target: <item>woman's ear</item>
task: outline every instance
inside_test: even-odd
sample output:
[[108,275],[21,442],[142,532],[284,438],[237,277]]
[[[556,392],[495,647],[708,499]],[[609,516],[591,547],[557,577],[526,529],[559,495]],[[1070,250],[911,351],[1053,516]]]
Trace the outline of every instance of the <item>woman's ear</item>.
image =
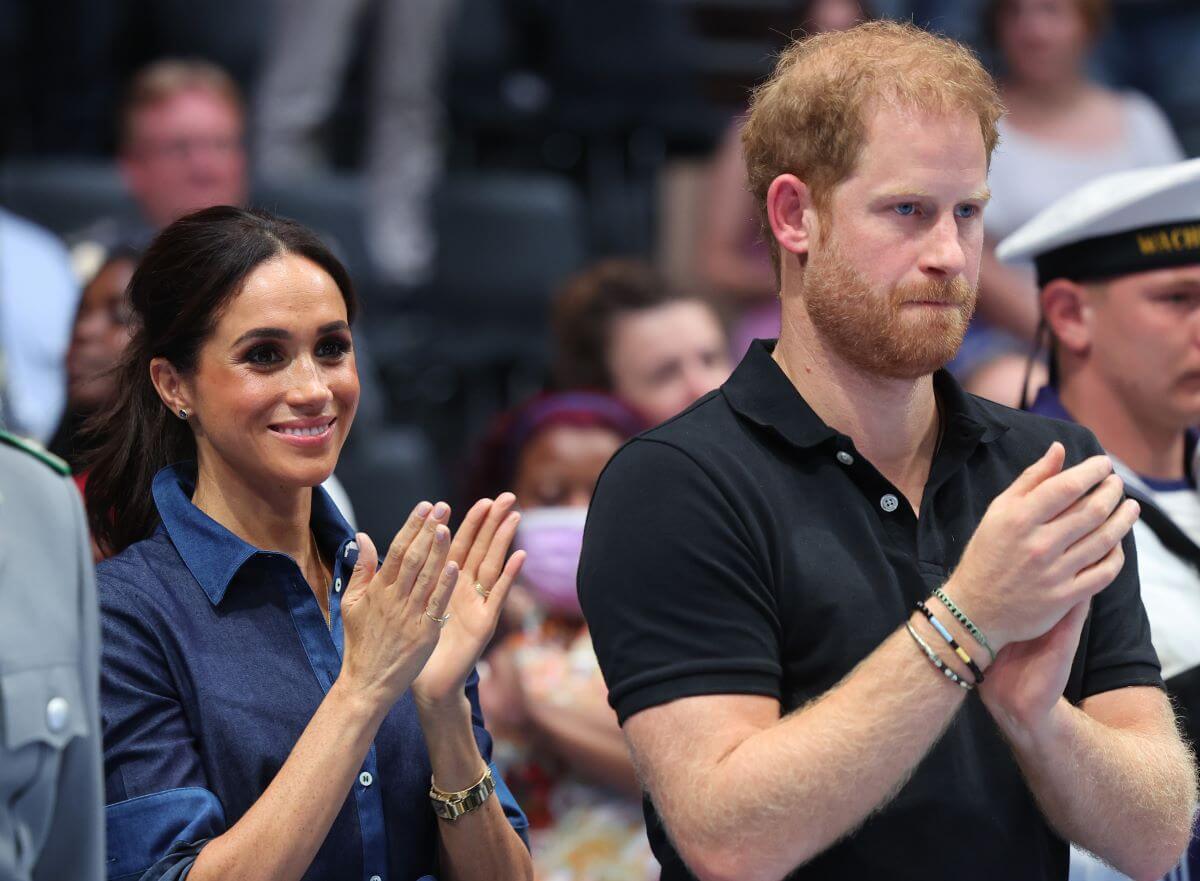
[[191,414],[193,410],[190,391],[181,374],[169,360],[160,356],[152,359],[150,363],[150,374],[153,385],[164,404],[174,415],[179,415],[181,411]]

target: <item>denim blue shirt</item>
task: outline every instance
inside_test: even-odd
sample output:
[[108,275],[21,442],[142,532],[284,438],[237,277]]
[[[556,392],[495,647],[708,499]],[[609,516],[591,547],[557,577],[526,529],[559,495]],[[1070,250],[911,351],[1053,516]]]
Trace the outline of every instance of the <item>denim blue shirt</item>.
[[[241,540],[191,504],[195,467],[185,463],[164,469],[154,478],[153,495],[162,522],[153,535],[99,565],[97,575],[103,634],[102,696],[109,879],[177,879],[185,877],[203,844],[235,823],[261,795],[282,766],[339,672],[344,642],[339,602],[358,554],[352,532],[322,489],[314,488],[311,525],[322,552],[334,561],[329,627],[295,560],[283,554],[262,551]],[[437,874],[438,822],[428,804],[431,764],[410,692],[404,694],[383,721],[347,798],[304,878],[310,881],[412,881]],[[491,763],[491,740],[483,724],[474,673],[465,685],[481,756]],[[527,821],[501,780],[497,791],[510,823],[526,841]]]

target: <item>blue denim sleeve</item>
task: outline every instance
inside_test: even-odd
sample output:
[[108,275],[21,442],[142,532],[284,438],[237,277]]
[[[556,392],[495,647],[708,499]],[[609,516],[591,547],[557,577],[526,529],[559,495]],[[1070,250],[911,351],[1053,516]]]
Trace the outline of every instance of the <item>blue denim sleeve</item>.
[[220,803],[210,791],[194,787],[168,790],[108,805],[105,810],[107,849],[107,879],[113,881],[181,881],[187,874],[203,846],[225,830],[225,820]]
[[472,709],[472,720],[475,736],[481,755],[491,768],[497,783],[496,794],[510,824],[528,848],[529,846],[528,821],[507,785],[492,762],[492,738],[485,725],[478,694],[478,673],[473,670],[466,682],[465,690]]
[[146,881],[174,881],[185,877],[203,844],[226,830],[223,806],[209,787],[168,658],[169,642],[144,615],[139,590],[147,574],[126,562],[100,568],[97,578],[102,630],[101,713],[104,743],[105,808],[107,851],[106,875],[109,881],[139,879]]

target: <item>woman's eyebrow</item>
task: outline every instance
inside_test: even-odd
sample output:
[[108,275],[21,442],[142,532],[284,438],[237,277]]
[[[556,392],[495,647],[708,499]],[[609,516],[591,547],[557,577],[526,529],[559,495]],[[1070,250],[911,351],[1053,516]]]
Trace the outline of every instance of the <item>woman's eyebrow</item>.
[[279,328],[265,327],[252,329],[244,333],[233,342],[235,346],[240,344],[245,341],[252,339],[274,339],[283,340],[290,339],[291,335],[287,330]]
[[[234,341],[233,345],[236,346],[250,339],[265,339],[286,340],[291,338],[291,333],[285,329],[270,327],[263,327],[250,330],[244,333]],[[339,320],[321,325],[317,330],[318,335],[322,335],[341,330],[349,330],[349,324],[343,320]]]

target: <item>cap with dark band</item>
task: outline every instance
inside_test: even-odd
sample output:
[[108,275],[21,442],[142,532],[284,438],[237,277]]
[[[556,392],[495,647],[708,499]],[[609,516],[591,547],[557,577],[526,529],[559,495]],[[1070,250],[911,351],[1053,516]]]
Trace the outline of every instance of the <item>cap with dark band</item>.
[[1151,226],[1084,240],[1052,250],[1035,258],[1038,284],[1044,285],[1058,277],[1081,282],[1114,277],[1134,273],[1200,263],[1200,214],[1193,222]]
[[1005,261],[1033,259],[1040,287],[1059,277],[1082,282],[1200,263],[1200,158],[1183,162],[1109,175],[1098,179],[1056,201],[999,244],[996,256]]

